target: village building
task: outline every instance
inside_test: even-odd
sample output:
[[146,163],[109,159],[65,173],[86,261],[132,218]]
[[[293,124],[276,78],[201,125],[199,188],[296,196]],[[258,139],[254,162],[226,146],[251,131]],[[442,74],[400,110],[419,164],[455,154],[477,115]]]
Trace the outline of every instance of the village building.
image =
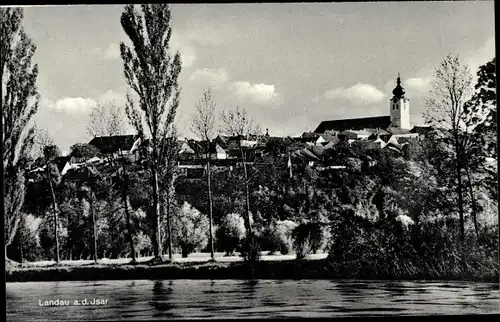
[[386,142],[392,137],[414,137],[418,138],[422,131],[420,130],[413,132],[410,121],[410,100],[406,96],[405,90],[401,85],[401,79],[398,73],[395,87],[392,92],[393,96],[389,101],[389,115],[361,118],[343,119],[324,121],[319,124],[314,133],[320,134],[323,133],[333,135],[351,142],[355,140],[368,140],[366,139],[376,140],[379,138]]
[[[389,104],[389,114],[380,116],[322,121],[313,132],[304,132],[300,137],[280,137],[270,136],[267,128],[264,135],[260,134],[243,136],[239,135],[228,136],[220,135],[209,141],[199,141],[190,139],[178,140],[178,168],[183,175],[190,178],[199,178],[205,173],[207,158],[214,170],[233,171],[243,160],[243,151],[247,163],[257,167],[267,163],[266,155],[288,160],[288,168],[310,166],[318,169],[338,171],[346,165],[332,163],[334,151],[337,145],[347,143],[351,146],[357,145],[365,149],[386,149],[397,154],[403,153],[405,145],[412,144],[413,140],[424,139],[434,128],[427,126],[411,126],[410,117],[410,102],[402,85],[399,74]],[[140,163],[139,146],[149,148],[149,141],[142,142],[137,135],[117,135],[115,136],[96,136],[88,144],[99,149],[100,155],[88,158],[80,158],[72,154],[55,160],[61,174],[71,180],[81,180],[87,175],[86,170],[90,164],[97,168],[105,168],[111,160],[118,158],[128,159],[133,164]],[[33,174],[45,170],[42,168],[31,170]]]

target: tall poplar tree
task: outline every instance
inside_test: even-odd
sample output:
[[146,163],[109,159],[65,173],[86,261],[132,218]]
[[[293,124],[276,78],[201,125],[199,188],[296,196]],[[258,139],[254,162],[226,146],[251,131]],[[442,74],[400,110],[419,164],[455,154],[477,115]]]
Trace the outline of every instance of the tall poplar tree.
[[135,128],[143,143],[142,148],[145,164],[151,173],[153,190],[154,232],[152,236],[155,260],[162,260],[162,249],[160,229],[161,223],[160,205],[161,201],[161,186],[168,186],[170,183],[162,182],[172,178],[162,172],[173,149],[178,147],[171,143],[176,134],[174,126],[174,122],[179,102],[180,89],[178,80],[181,70],[181,59],[179,51],[172,55],[169,43],[172,34],[171,23],[171,13],[168,4],[143,4],[140,11],[132,4],[126,5],[121,17],[121,24],[131,43],[130,47],[122,41],[120,45],[121,56],[124,63],[124,72],[126,81],[137,98],[135,101],[131,93],[127,93],[126,113],[131,123]]
[[29,126],[29,122],[37,110],[39,98],[36,85],[38,70],[37,65],[32,66],[32,60],[36,47],[21,26],[23,17],[23,8],[0,8],[1,29],[0,27],[1,42],[0,55],[2,98],[2,143],[3,167],[3,194],[5,199],[4,210],[4,241],[7,260],[7,247],[14,239],[21,217],[21,207],[24,201],[25,189],[25,179],[24,172],[34,140],[34,128]]

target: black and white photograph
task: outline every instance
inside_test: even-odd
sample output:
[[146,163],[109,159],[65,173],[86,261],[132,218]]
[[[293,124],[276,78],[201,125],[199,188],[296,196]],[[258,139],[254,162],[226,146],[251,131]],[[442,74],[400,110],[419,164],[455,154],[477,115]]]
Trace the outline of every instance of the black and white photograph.
[[387,318],[444,316],[500,319],[500,237],[498,204],[495,1],[389,1],[383,2],[259,3],[190,3],[1,5],[2,194],[4,229],[6,321],[86,321],[206,319]]

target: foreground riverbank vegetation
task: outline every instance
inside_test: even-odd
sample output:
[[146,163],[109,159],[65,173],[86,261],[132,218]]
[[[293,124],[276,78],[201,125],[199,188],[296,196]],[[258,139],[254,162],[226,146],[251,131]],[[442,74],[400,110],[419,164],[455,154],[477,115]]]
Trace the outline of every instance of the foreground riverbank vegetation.
[[[317,167],[308,162],[290,162],[286,140],[271,141],[266,147],[260,163],[247,162],[247,150],[240,140],[241,162],[230,168],[214,167],[209,158],[204,159],[205,170],[199,178],[186,177],[178,169],[178,135],[173,125],[179,101],[178,75],[181,71],[180,55],[171,56],[159,46],[146,41],[132,18],[140,14],[127,5],[121,20],[123,28],[134,42],[145,42],[129,49],[124,43],[121,51],[127,83],[140,99],[136,103],[130,96],[126,108],[127,119],[120,119],[120,108],[109,107],[110,114],[96,113],[88,127],[95,135],[123,134],[124,122],[130,121],[144,144],[139,145],[140,163],[115,156],[104,170],[89,163],[82,167],[80,180],[65,180],[55,161],[61,152],[44,132],[27,127],[35,109],[37,67],[20,64],[13,52],[2,72],[11,85],[3,99],[5,120],[9,122],[10,135],[4,135],[5,245],[8,280],[29,280],[157,278],[235,278],[253,276],[259,278],[315,278],[498,279],[498,255],[495,59],[480,67],[475,88],[472,74],[456,57],[448,56],[438,66],[427,103],[426,120],[435,125],[418,139],[409,139],[399,150],[377,149],[360,141],[341,141],[323,155],[322,163],[338,167]],[[206,90],[193,117],[193,130],[204,141],[217,135],[216,104]],[[220,119],[223,133],[246,137],[260,129],[243,108],[224,110]],[[199,251],[232,253],[240,252],[245,261],[239,263],[175,263],[172,255],[179,252],[184,257]],[[168,33],[170,12],[165,5],[146,5],[144,14],[152,10],[165,20],[148,20],[160,41]],[[94,259],[95,265],[80,267],[20,267],[18,262],[32,262],[53,259],[57,264],[62,260]],[[19,32],[22,9],[2,8],[2,29]],[[87,159],[101,155],[99,150],[89,144],[74,144],[71,153],[73,157]],[[262,261],[260,250],[297,256],[293,261]],[[30,62],[34,48],[27,37],[15,53]],[[130,258],[131,263],[118,266],[96,264],[102,258]],[[308,254],[327,252],[328,258],[318,261],[308,260]],[[139,256],[154,256],[148,264],[135,263]],[[2,45],[10,49],[9,37],[2,37]],[[147,72],[141,69],[141,64],[152,64]],[[28,169],[40,169],[34,176]],[[28,83],[15,83],[22,78]]]
[[[30,267],[18,268],[7,271],[6,282],[57,281],[130,280],[151,279],[239,279],[247,280],[252,279],[345,279],[350,277],[335,269],[327,259],[313,259],[306,260],[263,260],[250,267],[246,262],[177,262],[152,265],[148,263],[111,265],[107,264],[89,265],[60,265],[45,267]],[[465,280],[487,282],[496,282],[496,276],[491,274],[479,275],[475,272],[456,271],[443,274],[436,270],[403,273],[398,276],[400,280],[436,281],[441,280]],[[384,280],[394,280],[394,276],[385,276],[378,274],[373,273],[365,275],[356,275],[355,279]]]

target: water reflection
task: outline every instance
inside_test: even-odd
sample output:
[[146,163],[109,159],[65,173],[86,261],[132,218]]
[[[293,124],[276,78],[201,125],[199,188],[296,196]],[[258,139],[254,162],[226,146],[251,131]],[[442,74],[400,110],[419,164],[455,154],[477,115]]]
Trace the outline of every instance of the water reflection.
[[170,300],[171,298],[173,281],[168,282],[168,288],[165,289],[164,282],[160,281],[155,281],[153,288],[153,298],[149,303],[155,310],[153,316],[154,318],[163,317],[172,317],[176,316],[169,311],[173,309],[173,306]]
[[[292,280],[275,281],[271,280],[246,281],[236,280],[192,280],[158,281],[138,280],[134,281],[68,282],[44,283],[7,283],[7,319],[21,321],[78,319],[83,320],[106,319],[121,319],[214,318],[319,317],[342,316],[454,314],[500,313],[500,294],[492,285],[477,283],[445,283],[360,281]],[[38,299],[60,298],[62,299],[91,298],[96,296],[109,299],[109,305],[98,307],[84,306],[54,307],[38,307]]]
[[393,296],[398,297],[404,296],[408,291],[407,288],[404,287],[401,282],[389,282],[385,284],[383,289],[387,292],[389,296]]
[[335,282],[337,291],[343,296],[344,300],[349,302],[353,302],[357,301],[361,296],[362,298],[362,291],[361,291],[365,285],[358,283],[349,281],[345,282],[341,281],[336,283]]

